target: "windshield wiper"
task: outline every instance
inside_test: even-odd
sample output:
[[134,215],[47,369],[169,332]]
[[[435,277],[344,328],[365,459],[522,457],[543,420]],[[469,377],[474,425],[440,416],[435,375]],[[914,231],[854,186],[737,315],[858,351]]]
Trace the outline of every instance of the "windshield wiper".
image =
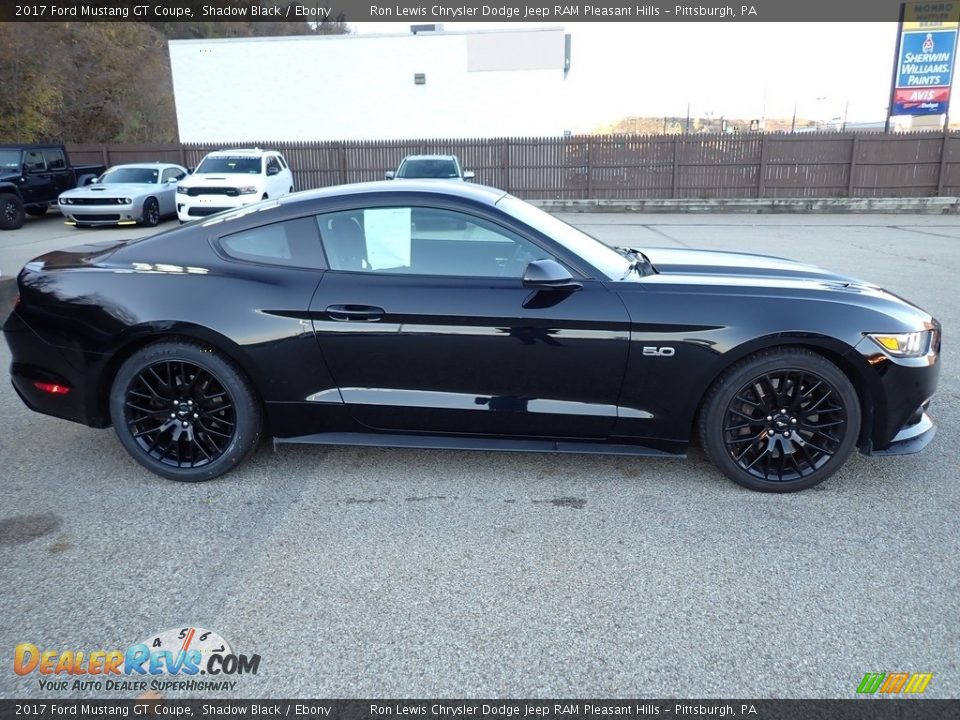
[[657,272],[648,257],[639,249],[623,247],[615,247],[614,249],[622,254],[631,264],[627,272],[636,272],[642,277],[654,274]]

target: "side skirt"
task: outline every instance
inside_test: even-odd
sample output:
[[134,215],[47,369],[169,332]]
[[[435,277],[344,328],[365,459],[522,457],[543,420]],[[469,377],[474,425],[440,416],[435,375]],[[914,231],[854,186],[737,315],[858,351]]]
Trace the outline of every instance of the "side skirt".
[[331,432],[284,438],[273,438],[274,447],[281,444],[302,444],[359,446],[401,448],[560,453],[621,455],[685,459],[686,452],[672,453],[640,445],[573,441],[567,440],[514,439],[474,437],[367,433]]

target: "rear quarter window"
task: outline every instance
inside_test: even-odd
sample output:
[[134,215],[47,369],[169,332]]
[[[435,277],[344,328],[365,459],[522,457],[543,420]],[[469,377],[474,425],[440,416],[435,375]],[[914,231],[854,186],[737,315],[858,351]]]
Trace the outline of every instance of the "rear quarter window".
[[224,236],[219,239],[219,245],[223,253],[238,260],[263,264],[310,269],[324,269],[326,265],[316,223],[312,217],[299,219],[265,225]]

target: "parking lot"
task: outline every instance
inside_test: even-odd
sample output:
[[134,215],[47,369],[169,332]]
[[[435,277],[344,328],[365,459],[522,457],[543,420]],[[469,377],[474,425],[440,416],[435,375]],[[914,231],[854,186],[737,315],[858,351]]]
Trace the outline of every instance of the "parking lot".
[[[110,430],[95,430],[31,413],[4,379],[0,384],[2,507],[0,514],[0,647],[8,660],[19,642],[62,651],[123,649],[163,630],[196,625],[218,631],[238,653],[262,656],[258,674],[238,677],[230,697],[851,697],[865,672],[931,672],[926,697],[960,697],[960,532],[960,454],[960,360],[954,339],[960,326],[960,224],[955,216],[831,215],[673,215],[581,214],[563,216],[607,242],[637,246],[708,247],[778,255],[815,263],[879,283],[933,313],[944,325],[943,371],[932,410],[941,430],[920,455],[871,459],[856,454],[840,473],[811,491],[781,497],[748,492],[723,478],[695,448],[686,461],[618,457],[285,446],[274,452],[267,444],[239,470],[209,484],[185,485],[162,480],[133,463]],[[142,229],[74,230],[53,213],[0,236],[0,271],[6,277],[38,253],[80,241],[144,234]],[[36,675],[17,677],[8,666],[0,677],[2,697],[52,696],[39,688]],[[136,692],[88,692],[71,696],[125,696]],[[9,365],[9,350],[0,342],[0,366]]]

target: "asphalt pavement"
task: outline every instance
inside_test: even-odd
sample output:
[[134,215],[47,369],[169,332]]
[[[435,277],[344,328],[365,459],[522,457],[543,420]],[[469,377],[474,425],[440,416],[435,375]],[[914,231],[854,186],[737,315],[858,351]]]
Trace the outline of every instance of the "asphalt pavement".
[[[708,247],[778,255],[816,263],[879,283],[934,313],[945,325],[943,373],[932,411],[941,431],[921,455],[871,459],[857,455],[832,479],[810,491],[780,497],[749,492],[727,481],[694,449],[687,460],[355,448],[265,447],[235,473],[202,485],[179,485],[152,475],[129,459],[110,430],[95,430],[28,412],[6,381],[0,383],[0,476],[0,650],[7,659],[0,673],[0,697],[60,697],[39,687],[37,672],[21,678],[10,669],[14,646],[29,642],[50,650],[119,650],[166,629],[196,625],[219,632],[238,653],[262,656],[258,674],[238,676],[230,697],[852,697],[865,672],[933,672],[926,697],[960,697],[960,474],[956,438],[960,429],[960,361],[953,336],[960,324],[960,221],[938,216],[580,215],[564,216],[605,241],[636,246]],[[35,254],[75,241],[143,233],[137,229],[73,230],[52,215],[0,236],[0,268],[5,276]],[[67,696],[133,696],[138,692],[78,690]],[[9,351],[0,342],[0,366],[9,365]]]

